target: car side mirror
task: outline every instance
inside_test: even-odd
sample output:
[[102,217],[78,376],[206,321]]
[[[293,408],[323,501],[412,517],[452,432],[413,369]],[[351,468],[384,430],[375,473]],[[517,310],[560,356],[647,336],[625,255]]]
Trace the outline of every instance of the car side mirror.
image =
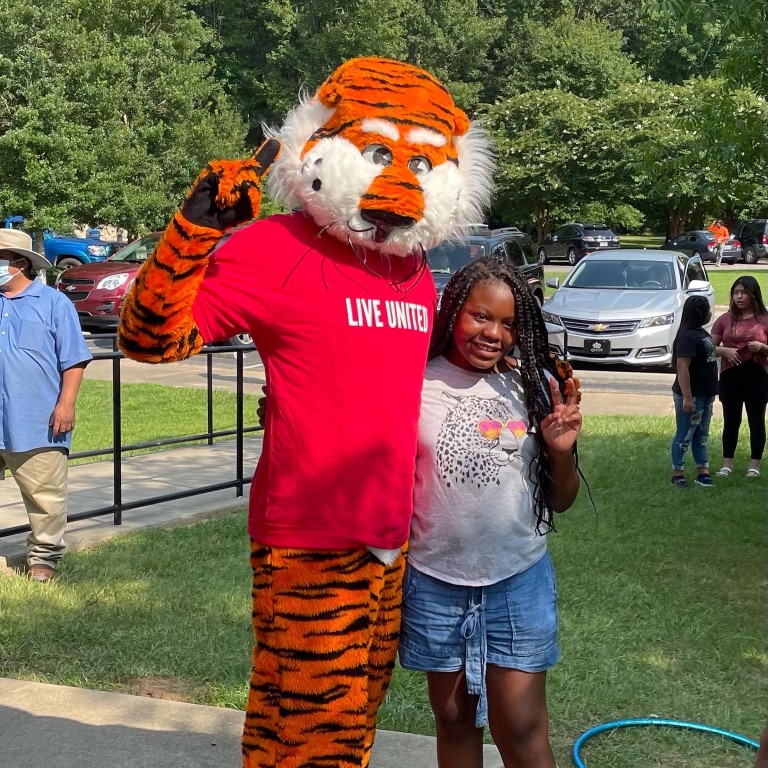
[[559,277],[551,277],[546,279],[545,284],[546,286],[554,289],[558,289],[560,285]]
[[555,242],[558,240],[558,236],[556,235],[550,235],[550,239],[554,242]]
[[705,292],[711,289],[711,282],[704,280],[692,280],[686,289],[686,293],[696,293]]

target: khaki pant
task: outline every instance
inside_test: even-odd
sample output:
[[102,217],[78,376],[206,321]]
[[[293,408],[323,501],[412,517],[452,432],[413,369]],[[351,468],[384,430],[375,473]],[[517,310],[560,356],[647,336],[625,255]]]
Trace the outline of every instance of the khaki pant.
[[27,539],[27,565],[44,564],[54,568],[65,552],[64,538],[67,512],[67,454],[65,450],[56,448],[47,448],[21,452],[11,452],[0,449],[0,472],[9,469],[21,492],[30,523],[31,532]]

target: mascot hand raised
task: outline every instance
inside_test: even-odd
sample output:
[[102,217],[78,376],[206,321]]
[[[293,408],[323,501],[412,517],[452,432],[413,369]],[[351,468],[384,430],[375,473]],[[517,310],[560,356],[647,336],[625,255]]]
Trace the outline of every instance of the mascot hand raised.
[[118,346],[127,355],[142,362],[159,363],[185,359],[200,351],[204,343],[190,311],[206,271],[210,255],[226,230],[257,218],[262,195],[259,184],[280,152],[280,142],[270,137],[247,160],[215,161],[206,166],[188,192],[184,201],[166,229],[155,251],[143,265],[123,305],[118,332]]
[[209,163],[200,174],[188,193],[180,209],[181,214],[190,224],[222,231],[247,222],[258,216],[261,199],[260,182],[280,152],[280,143],[274,139],[267,139],[246,161],[216,161]]

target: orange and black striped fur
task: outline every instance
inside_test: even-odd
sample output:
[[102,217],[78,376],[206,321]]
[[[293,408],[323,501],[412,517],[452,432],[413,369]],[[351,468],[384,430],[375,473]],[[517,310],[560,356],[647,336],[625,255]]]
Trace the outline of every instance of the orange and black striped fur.
[[260,179],[267,169],[265,153],[271,158],[276,151],[275,142],[271,139],[245,161],[215,161],[207,165],[188,192],[184,202],[167,227],[155,251],[142,266],[122,308],[118,334],[118,347],[129,357],[143,362],[160,363],[184,359],[200,351],[205,343],[192,317],[192,306],[204,277],[210,255],[227,229],[255,218],[258,214],[261,198]]
[[363,768],[368,765],[375,732],[376,714],[388,688],[394,666],[400,625],[401,587],[406,558],[401,554],[392,565],[384,565],[365,549],[349,551],[313,551],[263,547],[254,543],[250,552],[253,571],[253,623],[256,640],[253,659],[254,674],[250,686],[243,740],[244,768],[273,768],[277,766],[312,766],[316,768]]

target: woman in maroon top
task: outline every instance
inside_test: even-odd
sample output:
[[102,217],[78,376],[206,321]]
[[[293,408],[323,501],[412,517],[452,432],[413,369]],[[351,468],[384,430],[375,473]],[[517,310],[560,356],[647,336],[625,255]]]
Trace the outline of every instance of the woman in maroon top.
[[765,417],[768,400],[768,315],[758,282],[752,276],[741,276],[731,286],[729,311],[717,319],[711,333],[715,345],[735,350],[735,353],[721,354],[721,368],[719,384],[719,398],[722,405],[724,422],[722,439],[723,465],[717,474],[724,477],[731,475],[743,409],[746,409],[750,433],[751,458],[746,477],[760,477],[759,468],[766,441]]

